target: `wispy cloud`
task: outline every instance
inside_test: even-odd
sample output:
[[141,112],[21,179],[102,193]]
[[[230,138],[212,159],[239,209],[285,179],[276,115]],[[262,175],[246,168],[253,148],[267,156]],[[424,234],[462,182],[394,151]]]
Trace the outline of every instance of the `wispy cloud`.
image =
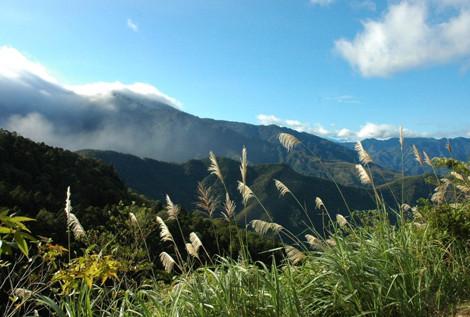
[[354,96],[350,95],[338,95],[340,96],[327,97],[323,99],[328,100],[334,101],[338,103],[347,104],[360,104],[361,102],[359,99]]
[[[468,0],[430,0],[424,1],[404,0],[397,3],[392,1],[382,18],[375,20],[367,20],[362,22],[363,28],[352,40],[340,39],[335,42],[335,50],[365,77],[385,77],[398,72],[427,65],[447,63],[462,58],[470,58],[470,8]],[[453,10],[444,10],[451,6]]]
[[310,3],[314,5],[323,6],[327,6],[333,4],[335,0],[310,0]]
[[132,30],[132,31],[137,32],[139,31],[139,27],[138,26],[132,19],[128,18],[127,21],[127,27]]

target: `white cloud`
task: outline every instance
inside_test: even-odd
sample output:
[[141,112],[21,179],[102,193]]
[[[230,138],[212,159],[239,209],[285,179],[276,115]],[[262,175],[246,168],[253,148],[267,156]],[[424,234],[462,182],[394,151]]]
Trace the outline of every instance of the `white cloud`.
[[257,117],[258,121],[262,125],[270,125],[272,124],[280,126],[289,128],[295,130],[299,132],[305,132],[322,136],[330,136],[331,132],[319,124],[310,125],[310,124],[302,122],[297,120],[287,119],[281,119],[274,115],[259,114]]
[[[182,108],[182,103],[174,98],[163,93],[153,86],[146,83],[138,83],[126,84],[119,82],[102,82],[79,85],[68,85],[62,84],[50,74],[44,66],[37,62],[33,61],[14,48],[7,46],[0,46],[0,79],[2,78],[19,83],[25,86],[29,86],[33,76],[59,88],[75,93],[93,100],[104,97],[108,97],[114,92],[123,92],[130,93],[168,104],[177,108]],[[43,88],[38,91],[43,95],[48,96],[52,93]]]
[[[257,116],[259,123],[265,125],[274,124],[279,126],[286,127],[301,132],[311,133],[322,137],[326,137],[339,140],[348,141],[360,140],[369,138],[382,139],[386,139],[399,136],[399,126],[388,124],[367,123],[361,126],[358,130],[354,131],[346,128],[334,129],[327,129],[322,125],[318,123],[312,125],[312,124],[307,123],[296,120],[286,119],[288,120],[282,119],[274,115],[268,115],[262,114]],[[427,133],[419,133],[404,128],[405,135],[409,137],[423,137],[430,135]]]
[[11,79],[20,80],[20,79],[24,73],[28,73],[32,74],[52,83],[57,83],[56,79],[48,73],[47,69],[42,65],[29,59],[17,50],[14,48],[7,46],[0,46],[0,75]]
[[310,3],[314,5],[323,6],[327,6],[335,2],[333,1],[335,0],[310,0]]
[[366,124],[362,126],[360,130],[356,132],[356,136],[360,139],[372,138],[381,139],[385,139],[398,136],[399,132],[399,128],[395,126],[387,124],[366,123]]
[[[369,20],[362,22],[363,30],[357,34],[353,40],[340,39],[335,42],[335,48],[339,53],[345,59],[364,76],[369,77],[390,75],[394,73],[432,64],[446,63],[461,58],[470,57],[470,9],[467,1],[455,0],[444,0],[444,2],[435,0],[405,0],[391,5],[380,20]],[[455,8],[452,12],[439,10],[433,1],[437,1],[441,7],[451,5]]]
[[138,26],[132,19],[128,18],[127,21],[127,27],[133,31],[136,32],[138,32],[139,28]]
[[259,114],[257,117],[258,121],[260,124],[265,125],[270,125],[272,124],[277,125],[282,124],[282,120],[277,117],[273,115],[271,115]]
[[80,95],[89,97],[93,99],[97,99],[109,97],[116,91],[122,91],[146,97],[158,101],[162,101],[179,109],[183,106],[181,102],[174,98],[164,94],[155,87],[149,84],[139,82],[131,84],[126,84],[117,81],[115,82],[99,82],[80,85],[67,85],[66,88]]

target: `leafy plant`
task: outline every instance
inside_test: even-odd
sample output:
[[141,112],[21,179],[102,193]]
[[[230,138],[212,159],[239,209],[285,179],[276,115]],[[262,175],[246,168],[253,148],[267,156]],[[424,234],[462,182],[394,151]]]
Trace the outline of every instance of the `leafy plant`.
[[8,210],[0,211],[0,258],[3,254],[7,255],[11,255],[15,248],[19,249],[25,256],[29,256],[29,249],[27,241],[35,240],[30,231],[25,224],[27,222],[34,221],[34,219],[28,217],[20,216],[15,216],[14,214],[8,215]]

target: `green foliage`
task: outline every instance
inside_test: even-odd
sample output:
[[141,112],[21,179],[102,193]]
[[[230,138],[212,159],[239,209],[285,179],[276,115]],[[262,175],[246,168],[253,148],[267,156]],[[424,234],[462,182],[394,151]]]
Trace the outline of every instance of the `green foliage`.
[[437,206],[433,206],[427,205],[423,206],[418,210],[426,222],[451,238],[460,241],[470,243],[470,205],[469,201],[464,203],[454,204],[445,204]]
[[30,231],[24,223],[27,222],[34,221],[34,219],[27,217],[22,216],[8,215],[8,210],[0,211],[0,258],[3,254],[8,255],[12,255],[13,248],[19,249],[25,256],[29,256],[28,240],[34,240],[34,238],[30,235]]
[[104,256],[101,254],[91,254],[88,249],[83,256],[73,259],[70,263],[66,264],[65,268],[61,269],[55,273],[52,282],[56,282],[60,283],[62,290],[64,294],[69,294],[73,291],[79,291],[83,282],[90,290],[95,282],[98,279],[102,285],[109,279],[118,279],[117,273],[121,270],[121,264],[109,255]]

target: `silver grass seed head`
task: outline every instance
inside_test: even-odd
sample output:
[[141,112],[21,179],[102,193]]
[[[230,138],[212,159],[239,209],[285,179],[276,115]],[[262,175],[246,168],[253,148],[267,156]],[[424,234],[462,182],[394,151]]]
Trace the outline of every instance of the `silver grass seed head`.
[[170,273],[173,269],[176,262],[175,261],[167,252],[161,252],[160,255],[160,260],[166,272]]
[[279,192],[280,196],[284,196],[289,193],[291,193],[290,189],[283,183],[280,180],[274,179],[274,182],[276,187]]
[[319,249],[322,247],[322,243],[321,240],[310,234],[306,234],[305,237],[307,242],[312,248]]
[[273,232],[277,234],[281,232],[284,228],[283,226],[276,223],[264,221],[262,220],[252,220],[250,223],[255,232],[261,235],[265,235],[269,232]]
[[212,151],[210,151],[209,156],[210,164],[208,170],[210,173],[216,175],[217,178],[223,183],[224,183],[224,179],[219,165],[217,159],[215,155]]
[[341,214],[337,214],[336,216],[336,220],[338,224],[341,228],[345,227],[348,223],[347,219],[342,215]]
[[284,148],[289,152],[290,151],[296,146],[301,143],[296,137],[288,133],[280,133],[278,136],[279,141]]
[[357,141],[356,146],[355,144],[355,149],[358,154],[360,162],[365,165],[372,163],[373,161],[369,154],[364,148],[361,142],[362,141]]
[[249,200],[254,197],[254,194],[250,188],[244,183],[240,181],[238,181],[238,190],[240,193],[242,197],[244,207],[245,206],[246,206]]
[[325,208],[325,206],[321,198],[320,197],[316,197],[315,200],[315,204],[316,208],[322,210],[320,209]]
[[366,170],[361,164],[358,164],[355,166],[360,179],[361,183],[365,185],[369,185],[372,184],[372,180],[369,174]]
[[414,146],[413,144],[412,149],[413,147],[413,152],[415,159],[419,164],[421,166],[425,165],[424,164],[424,162],[418,149],[415,144]]
[[180,211],[180,207],[172,202],[172,201],[168,194],[166,196],[166,210],[168,215],[168,219],[173,220],[177,219]]
[[162,241],[167,241],[174,242],[173,236],[172,235],[167,226],[161,217],[157,216],[156,218],[158,225],[159,223],[160,231],[160,237]]
[[306,258],[305,254],[296,248],[288,245],[289,246],[285,246],[284,248],[286,252],[288,260],[294,265],[295,265],[301,262]]

